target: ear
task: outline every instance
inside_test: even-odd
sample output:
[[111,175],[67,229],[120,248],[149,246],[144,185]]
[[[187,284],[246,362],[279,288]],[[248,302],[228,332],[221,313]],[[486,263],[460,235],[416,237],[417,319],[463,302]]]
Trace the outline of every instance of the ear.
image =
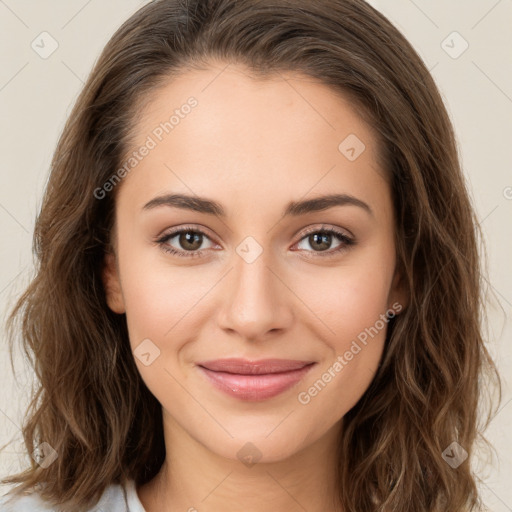
[[409,302],[409,295],[408,291],[406,287],[405,279],[403,277],[403,273],[399,267],[397,266],[392,282],[388,299],[388,307],[393,310],[398,314],[406,309]]
[[121,286],[115,254],[112,251],[105,254],[102,272],[102,280],[106,296],[106,300],[109,307],[114,313],[122,314],[126,312]]

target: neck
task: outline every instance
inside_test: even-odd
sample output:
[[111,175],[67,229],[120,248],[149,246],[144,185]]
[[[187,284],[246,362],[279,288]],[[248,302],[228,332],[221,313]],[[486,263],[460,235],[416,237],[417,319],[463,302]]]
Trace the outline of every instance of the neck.
[[254,512],[305,512],[341,512],[336,477],[337,471],[337,444],[341,422],[337,424],[314,443],[284,459],[272,462],[243,463],[239,460],[226,458],[214,453],[191,437],[168,417],[164,423],[165,440],[167,457],[158,474],[137,491],[146,512],[198,511],[205,512],[232,512],[243,510]]

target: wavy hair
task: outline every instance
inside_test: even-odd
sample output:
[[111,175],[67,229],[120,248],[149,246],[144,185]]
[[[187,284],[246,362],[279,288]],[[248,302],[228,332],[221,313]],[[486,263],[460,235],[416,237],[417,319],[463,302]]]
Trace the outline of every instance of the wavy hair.
[[[111,248],[115,192],[99,200],[94,192],[112,177],[133,141],[133,128],[151,95],[188,68],[205,69],[213,60],[244,64],[261,79],[289,70],[317,79],[350,100],[360,115],[378,134],[379,162],[390,180],[395,213],[396,255],[410,299],[406,310],[390,321],[378,373],[360,400],[344,417],[339,447],[339,495],[346,512],[406,511],[453,512],[473,510],[480,504],[476,477],[469,462],[491,412],[481,426],[478,410],[484,394],[496,382],[501,401],[501,379],[482,339],[486,303],[480,250],[481,234],[461,167],[453,127],[432,76],[412,46],[384,16],[362,0],[155,0],[143,6],[118,29],[103,50],[77,100],[60,137],[51,164],[51,171],[34,231],[33,246],[37,261],[36,275],[16,303],[7,321],[12,361],[12,339],[17,332],[38,380],[22,429],[27,454],[46,441],[59,455],[46,469],[31,459],[29,469],[1,481],[16,486],[17,494],[36,488],[45,501],[80,512],[94,505],[108,485],[134,479],[139,486],[156,476],[165,458],[161,405],[146,387],[137,370],[130,348],[125,315],[117,315],[108,308],[101,275],[105,255]],[[470,456],[455,470],[444,460],[442,453],[455,440]]]

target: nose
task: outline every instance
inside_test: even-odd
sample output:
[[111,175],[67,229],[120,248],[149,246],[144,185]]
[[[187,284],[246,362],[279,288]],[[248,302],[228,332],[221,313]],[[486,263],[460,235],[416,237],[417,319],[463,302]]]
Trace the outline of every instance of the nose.
[[227,277],[222,293],[225,298],[221,302],[221,307],[218,318],[220,328],[247,341],[259,341],[267,338],[272,334],[282,333],[290,327],[293,321],[292,293],[274,265],[267,256],[268,251],[264,251],[256,260],[249,263],[237,254],[234,255],[234,268]]

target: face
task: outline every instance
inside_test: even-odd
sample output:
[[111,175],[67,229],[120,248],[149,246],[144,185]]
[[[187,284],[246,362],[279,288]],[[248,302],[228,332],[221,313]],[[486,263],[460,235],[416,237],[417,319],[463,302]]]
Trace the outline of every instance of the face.
[[[283,460],[334,432],[371,383],[382,355],[388,319],[406,305],[395,269],[394,223],[390,189],[383,170],[378,167],[375,133],[358,116],[351,103],[317,81],[294,73],[262,81],[249,77],[247,68],[233,65],[188,71],[155,93],[135,129],[139,158],[116,189],[116,257],[107,256],[104,277],[109,307],[117,313],[125,313],[136,365],[147,386],[163,407],[164,422],[218,455],[234,460],[249,441],[258,449],[261,462]],[[256,365],[262,376],[247,376],[247,366],[204,368],[199,363],[237,357],[251,362],[272,359],[300,362],[303,370]]]

